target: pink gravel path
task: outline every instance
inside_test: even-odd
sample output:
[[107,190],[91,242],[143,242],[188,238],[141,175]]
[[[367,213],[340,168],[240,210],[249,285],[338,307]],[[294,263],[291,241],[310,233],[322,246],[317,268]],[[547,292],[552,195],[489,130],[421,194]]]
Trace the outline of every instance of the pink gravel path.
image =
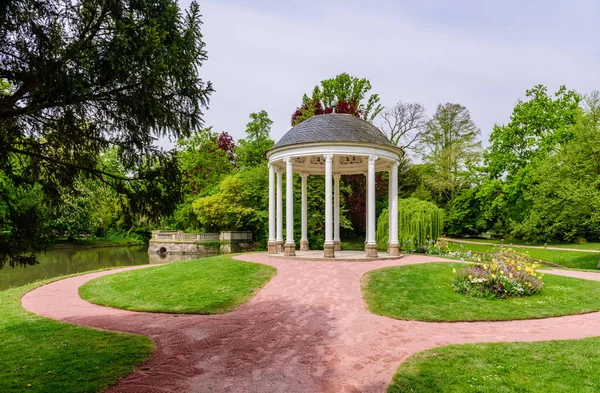
[[[27,310],[62,321],[99,328],[147,335],[157,342],[158,350],[151,360],[112,388],[109,392],[246,392],[251,393],[292,392],[385,392],[398,365],[411,354],[440,345],[464,343],[575,339],[600,335],[600,313],[596,313],[526,321],[457,323],[432,323],[396,320],[371,314],[366,310],[360,288],[360,279],[367,271],[388,266],[441,261],[437,258],[422,256],[408,256],[400,260],[371,262],[326,262],[270,259],[264,254],[246,254],[239,259],[272,265],[278,269],[277,275],[250,301],[231,313],[215,316],[159,314],[132,312],[93,305],[78,298],[77,288],[93,278],[130,269],[126,268],[74,277],[43,286],[25,295],[21,302]],[[551,271],[556,274],[573,275],[587,279],[600,280],[600,274],[579,272]]]

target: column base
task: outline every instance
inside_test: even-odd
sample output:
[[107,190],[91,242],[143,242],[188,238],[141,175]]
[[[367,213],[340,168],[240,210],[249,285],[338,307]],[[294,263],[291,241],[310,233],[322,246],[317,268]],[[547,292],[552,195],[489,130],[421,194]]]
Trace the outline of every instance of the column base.
[[284,252],[284,244],[283,240],[279,240],[276,242],[277,248],[277,252],[279,253]]
[[366,248],[366,257],[369,258],[377,258],[378,256],[377,244],[375,243],[367,243]]
[[293,243],[285,243],[284,246],[284,256],[295,256],[295,243],[291,242]]
[[390,256],[399,256],[400,254],[400,248],[398,243],[394,244],[395,243],[390,243],[389,247],[389,251],[388,251]]
[[334,250],[337,251],[341,251],[341,241],[334,241]]
[[302,251],[309,251],[309,242],[306,240],[302,241],[300,241],[300,246],[299,250]]
[[268,244],[268,254],[275,254],[278,252],[277,249],[277,242],[275,241],[269,241]]
[[333,243],[325,243],[324,246],[324,258],[335,258],[335,247]]

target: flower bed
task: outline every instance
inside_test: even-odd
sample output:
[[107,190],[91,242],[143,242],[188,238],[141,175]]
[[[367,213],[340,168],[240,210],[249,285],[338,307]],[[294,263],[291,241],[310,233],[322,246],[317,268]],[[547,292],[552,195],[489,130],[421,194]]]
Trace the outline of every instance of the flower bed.
[[528,256],[509,249],[496,252],[493,257],[491,263],[468,266],[459,270],[453,269],[455,277],[451,285],[456,292],[476,297],[493,298],[507,298],[528,296],[540,293],[544,284],[542,280],[543,274],[538,275],[535,271],[538,265],[527,263]]

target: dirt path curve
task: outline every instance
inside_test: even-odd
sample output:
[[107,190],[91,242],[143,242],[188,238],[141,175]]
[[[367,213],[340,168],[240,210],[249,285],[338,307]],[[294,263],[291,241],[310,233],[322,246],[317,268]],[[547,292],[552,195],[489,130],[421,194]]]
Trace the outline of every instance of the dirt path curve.
[[[600,250],[589,249],[573,248],[560,247],[546,246],[542,246],[526,245],[505,243],[502,245],[517,248],[542,249],[548,250],[561,251],[572,251],[579,252],[596,253],[600,253]],[[468,244],[479,245],[486,245],[499,246],[499,243],[486,242],[472,241],[460,239],[448,238],[441,238],[444,240],[452,242]]]
[[[202,392],[293,393],[385,392],[398,365],[411,354],[437,346],[456,343],[574,339],[600,335],[600,313],[523,321],[459,323],[431,323],[396,320],[371,314],[365,308],[360,289],[360,279],[367,271],[387,266],[441,261],[437,258],[411,255],[396,261],[362,262],[319,262],[269,259],[265,254],[246,254],[239,259],[273,265],[278,269],[277,275],[250,301],[233,312],[217,316],[155,314],[112,309],[90,304],[78,298],[77,288],[91,279],[124,270],[128,268],[73,277],[43,286],[25,295],[22,300],[23,306],[32,312],[62,321],[99,328],[146,335],[157,341],[158,349],[153,358],[109,391],[114,392]],[[600,274],[576,272],[581,277],[600,281]],[[565,271],[556,271],[557,274],[572,274]]]

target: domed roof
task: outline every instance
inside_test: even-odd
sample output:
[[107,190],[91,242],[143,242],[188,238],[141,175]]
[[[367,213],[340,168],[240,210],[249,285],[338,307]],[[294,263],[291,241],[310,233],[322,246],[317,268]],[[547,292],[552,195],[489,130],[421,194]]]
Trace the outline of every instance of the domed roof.
[[368,143],[384,145],[396,147],[389,140],[385,134],[372,124],[353,115],[347,114],[337,114],[333,113],[314,116],[291,128],[274,146],[274,148],[296,144],[320,142],[349,142]]

